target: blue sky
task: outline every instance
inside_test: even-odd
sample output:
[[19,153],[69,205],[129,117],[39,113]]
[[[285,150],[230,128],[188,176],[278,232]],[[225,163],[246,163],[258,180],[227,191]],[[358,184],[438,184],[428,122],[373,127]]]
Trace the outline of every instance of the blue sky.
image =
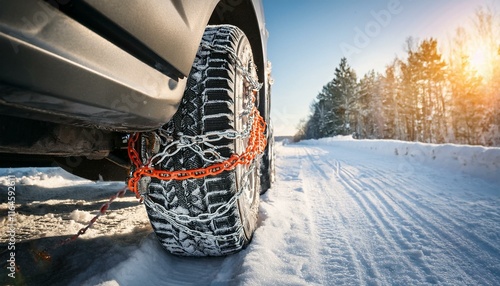
[[270,35],[268,43],[268,55],[273,65],[273,77],[275,81],[272,97],[272,114],[276,135],[293,135],[300,119],[307,117],[310,104],[325,84],[333,78],[334,70],[338,65],[342,57],[346,57],[350,66],[354,68],[359,78],[372,69],[379,72],[397,56],[404,57],[404,41],[410,36],[420,39],[437,38],[440,44],[445,45],[458,26],[472,27],[471,19],[477,7],[488,5],[500,14],[500,0],[346,0],[342,1],[326,0],[263,0],[266,17],[266,25]]

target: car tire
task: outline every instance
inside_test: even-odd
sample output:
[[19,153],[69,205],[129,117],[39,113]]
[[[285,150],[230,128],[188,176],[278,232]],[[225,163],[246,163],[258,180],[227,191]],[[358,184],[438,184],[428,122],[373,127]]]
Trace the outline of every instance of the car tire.
[[260,195],[264,194],[270,189],[275,180],[275,162],[274,143],[274,138],[273,134],[268,135],[268,140],[266,148],[262,157],[261,164],[261,191]]
[[[234,253],[244,248],[251,240],[257,226],[260,183],[258,174],[260,160],[256,159],[250,164],[237,166],[234,170],[225,171],[217,175],[196,179],[174,180],[160,180],[153,177],[147,189],[145,200],[146,209],[152,226],[161,245],[173,254],[184,256],[221,256]],[[249,115],[243,111],[251,96],[251,90],[241,72],[241,68],[233,58],[235,54],[243,67],[256,79],[256,73],[250,44],[244,33],[236,27],[228,25],[207,27],[190,74],[180,107],[170,122],[164,126],[162,130],[168,130],[176,141],[182,136],[215,135],[230,130],[241,132],[249,121]],[[161,163],[161,170],[189,170],[206,167],[212,164],[202,158],[199,153],[189,148],[184,148]],[[248,138],[243,137],[235,139],[222,138],[214,142],[210,142],[221,156],[228,158],[234,153],[239,154],[243,152],[248,144]],[[204,144],[199,148],[207,148]]]

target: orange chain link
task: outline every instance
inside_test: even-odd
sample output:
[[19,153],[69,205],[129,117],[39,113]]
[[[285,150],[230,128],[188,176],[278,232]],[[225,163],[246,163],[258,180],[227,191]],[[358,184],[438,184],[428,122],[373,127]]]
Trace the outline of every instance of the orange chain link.
[[142,198],[138,188],[138,182],[144,175],[162,180],[176,180],[197,179],[216,175],[228,170],[232,170],[239,165],[248,165],[254,160],[256,156],[265,150],[267,143],[267,139],[265,134],[267,124],[260,114],[257,108],[253,107],[252,112],[254,119],[250,134],[248,141],[248,145],[244,153],[231,155],[227,160],[202,168],[187,170],[176,170],[172,171],[158,170],[152,167],[143,165],[139,154],[135,148],[136,143],[139,139],[140,133],[135,133],[130,136],[128,143],[128,154],[131,161],[136,168],[128,182],[128,188],[135,193],[137,198]]

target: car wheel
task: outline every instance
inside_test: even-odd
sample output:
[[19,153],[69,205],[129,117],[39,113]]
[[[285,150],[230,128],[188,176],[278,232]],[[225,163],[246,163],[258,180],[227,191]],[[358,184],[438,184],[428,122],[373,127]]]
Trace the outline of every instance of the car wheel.
[[260,195],[264,194],[270,189],[275,180],[275,164],[274,141],[274,137],[272,133],[268,135],[268,140],[266,148],[262,157],[261,164],[261,191]]
[[[171,121],[162,128],[163,135],[167,134],[177,140],[184,136],[207,136],[219,139],[210,142],[211,148],[206,149],[208,144],[200,144],[195,148],[184,148],[161,162],[160,169],[165,170],[189,170],[206,167],[212,164],[206,157],[213,151],[225,158],[244,152],[248,144],[248,138],[241,136],[234,138],[219,135],[234,130],[241,134],[247,130],[251,120],[247,110],[252,103],[252,87],[247,80],[250,75],[256,81],[256,72],[250,43],[244,33],[234,26],[224,25],[207,27],[190,74],[184,96],[177,112]],[[145,197],[145,203],[151,224],[162,246],[173,254],[188,256],[221,256],[239,251],[249,243],[257,226],[260,183],[258,174],[260,160],[254,159],[250,165],[238,165],[235,169],[223,172],[217,175],[194,179],[176,180],[162,180],[151,178]]]

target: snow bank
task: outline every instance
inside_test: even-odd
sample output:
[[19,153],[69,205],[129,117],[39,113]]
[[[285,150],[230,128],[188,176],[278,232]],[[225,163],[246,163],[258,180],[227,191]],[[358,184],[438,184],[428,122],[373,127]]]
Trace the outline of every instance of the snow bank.
[[8,179],[6,175],[15,175],[16,185],[35,186],[46,188],[59,188],[92,183],[91,181],[75,176],[59,168],[52,168],[48,167],[46,168],[30,168],[0,169],[0,185],[6,185]]
[[382,155],[388,155],[397,156],[403,158],[412,164],[418,164],[431,166],[480,178],[500,184],[500,148],[492,147],[472,146],[452,144],[431,144],[416,142],[409,142],[393,140],[361,140],[353,139],[352,136],[337,136],[332,138],[325,138],[317,140],[307,140],[300,143],[307,145],[328,145],[335,147],[363,150]]

